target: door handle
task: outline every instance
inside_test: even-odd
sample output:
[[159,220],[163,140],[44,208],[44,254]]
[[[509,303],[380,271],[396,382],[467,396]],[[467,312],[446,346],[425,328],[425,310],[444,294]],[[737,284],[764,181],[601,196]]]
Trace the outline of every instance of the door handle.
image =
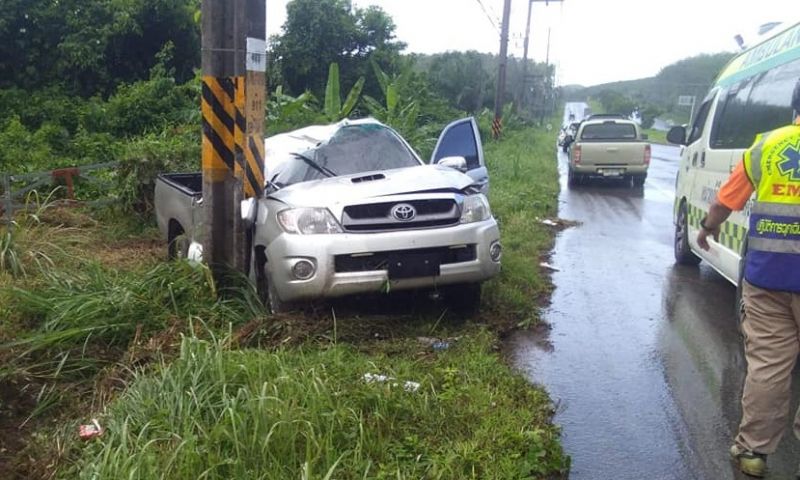
[[706,153],[704,150],[701,154],[701,161],[700,159],[701,168],[703,168],[705,167],[706,159]]

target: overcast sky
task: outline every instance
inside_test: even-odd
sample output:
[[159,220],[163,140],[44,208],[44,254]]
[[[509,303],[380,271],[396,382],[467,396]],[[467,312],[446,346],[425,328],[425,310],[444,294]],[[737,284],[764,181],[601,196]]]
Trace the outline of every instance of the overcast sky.
[[[740,0],[566,0],[562,3],[536,1],[533,6],[530,56],[539,62],[546,59],[548,28],[551,32],[550,61],[557,65],[557,82],[562,85],[577,83],[587,85],[653,76],[663,67],[678,60],[698,54],[737,50],[733,36],[740,32],[745,38],[754,38],[759,25],[772,21],[797,22],[800,18],[800,0],[759,0],[755,2]],[[352,0],[355,6],[379,5],[393,18],[397,26],[397,38],[409,44],[406,52],[435,53],[451,50],[465,51],[498,52],[503,0]],[[512,0],[509,54],[522,58],[528,0]],[[267,0],[267,35],[278,34],[285,20],[285,7],[289,0]]]

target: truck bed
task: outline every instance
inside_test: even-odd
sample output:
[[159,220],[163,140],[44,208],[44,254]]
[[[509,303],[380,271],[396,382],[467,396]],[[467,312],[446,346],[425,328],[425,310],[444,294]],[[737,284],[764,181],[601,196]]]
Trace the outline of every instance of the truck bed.
[[202,196],[202,173],[199,172],[195,173],[177,173],[161,174],[157,177],[165,184],[177,189],[183,193],[192,196]]

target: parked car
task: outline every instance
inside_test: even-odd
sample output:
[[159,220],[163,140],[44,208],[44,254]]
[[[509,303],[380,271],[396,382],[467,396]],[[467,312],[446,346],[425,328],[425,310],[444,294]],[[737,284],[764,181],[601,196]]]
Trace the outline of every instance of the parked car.
[[634,121],[618,119],[601,119],[583,121],[569,150],[568,181],[569,186],[574,186],[589,177],[622,178],[631,182],[633,186],[641,187],[645,182],[651,157],[651,147],[647,141],[647,135],[642,133],[640,128]]
[[[309,127],[269,138],[265,141],[268,181],[264,196],[249,203],[256,211],[252,227],[252,264],[250,275],[264,299],[275,312],[294,302],[386,290],[439,289],[454,308],[470,311],[478,307],[482,282],[499,273],[502,252],[499,230],[486,197],[489,182],[476,120],[468,118],[451,123],[443,132],[427,165],[399,134],[374,119],[347,120],[331,125]],[[195,255],[202,251],[200,238],[203,216],[199,174],[160,174],[156,184],[156,211],[159,226],[173,256]]]

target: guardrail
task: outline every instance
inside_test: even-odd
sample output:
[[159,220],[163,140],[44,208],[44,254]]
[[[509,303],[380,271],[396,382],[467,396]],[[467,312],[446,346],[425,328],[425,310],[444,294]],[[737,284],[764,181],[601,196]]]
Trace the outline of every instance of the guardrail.
[[[75,167],[60,168],[52,170],[20,174],[0,173],[0,195],[2,199],[0,206],[0,223],[8,223],[13,217],[14,212],[25,208],[24,198],[32,191],[45,187],[52,187],[54,183],[66,186],[66,194],[64,200],[71,202],[77,202],[75,195],[75,179],[88,179],[93,186],[106,187],[111,187],[112,182],[101,179],[90,177],[89,174],[104,170],[118,167],[118,162],[107,162]],[[101,199],[91,201],[79,202],[86,205],[101,205],[110,203],[110,199]]]

